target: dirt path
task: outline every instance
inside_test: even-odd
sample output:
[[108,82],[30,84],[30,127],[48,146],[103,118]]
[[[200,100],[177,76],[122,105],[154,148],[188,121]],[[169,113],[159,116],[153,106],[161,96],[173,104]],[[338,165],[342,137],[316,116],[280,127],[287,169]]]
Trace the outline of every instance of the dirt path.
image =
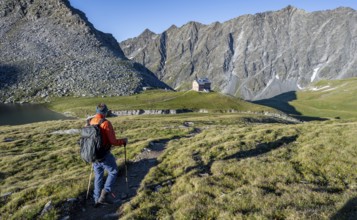
[[71,219],[81,219],[85,220],[92,219],[118,219],[119,215],[117,211],[120,207],[122,205],[129,201],[133,197],[135,196],[139,187],[141,182],[144,178],[151,168],[157,165],[157,158],[163,151],[166,145],[165,141],[160,142],[150,142],[150,148],[144,149],[142,153],[138,155],[136,160],[132,163],[128,164],[127,170],[128,184],[126,182],[126,177],[124,168],[121,170],[113,188],[113,193],[116,197],[114,200],[116,203],[112,205],[101,205],[100,207],[96,208],[93,207],[94,203],[91,197],[85,204],[83,203],[71,217]]
[[102,205],[96,208],[93,207],[94,203],[92,197],[86,201],[81,202],[68,219],[84,220],[105,219],[118,219],[119,215],[118,211],[122,205],[128,202],[136,195],[142,181],[151,168],[157,165],[158,163],[157,159],[159,155],[161,155],[165,148],[167,144],[170,140],[182,138],[190,138],[199,133],[200,129],[195,128],[193,133],[188,136],[184,137],[176,137],[172,139],[166,139],[154,141],[150,142],[149,146],[142,151],[135,159],[135,160],[128,165],[127,169],[128,185],[126,182],[126,177],[124,169],[119,172],[118,177],[115,184],[113,188],[113,192],[116,197],[114,200],[116,204],[110,205]]

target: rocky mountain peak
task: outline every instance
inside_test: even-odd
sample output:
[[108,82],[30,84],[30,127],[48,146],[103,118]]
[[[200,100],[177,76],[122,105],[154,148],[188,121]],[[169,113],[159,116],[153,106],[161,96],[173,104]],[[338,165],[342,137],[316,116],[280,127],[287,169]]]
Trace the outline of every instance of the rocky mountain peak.
[[98,96],[129,95],[138,91],[144,86],[167,87],[164,83],[160,82],[150,71],[140,65],[127,59],[117,42],[111,34],[106,34],[95,29],[82,12],[72,7],[67,0],[3,0],[0,4],[0,37],[1,41],[0,56],[0,102],[42,101],[54,96]]
[[194,29],[197,30],[203,26],[204,26],[204,25],[198,22],[196,22],[192,21],[187,23],[180,28],[184,29],[186,28],[190,29]]
[[165,31],[169,31],[174,30],[178,28],[176,25],[172,25]]
[[292,13],[298,10],[299,10],[299,9],[291,5],[288,5],[288,6],[282,9],[281,11],[284,12],[288,13]]
[[352,8],[348,7],[339,7],[334,10],[335,11],[340,12],[344,13],[342,12],[349,13],[353,13],[356,11]]
[[71,7],[69,1],[65,0],[49,0],[45,1],[39,0],[18,0],[14,1],[6,0],[0,5],[5,13],[3,15],[5,16],[10,13],[13,12],[23,17],[27,17],[30,20],[38,19],[42,17],[51,16],[59,16],[60,14],[64,14],[70,17],[70,15],[78,15],[77,17],[73,16],[72,19],[77,18],[81,18],[84,22],[88,22],[88,21],[84,13]]
[[148,29],[146,29],[137,37],[140,38],[144,39],[148,38],[149,39],[156,35],[155,33]]

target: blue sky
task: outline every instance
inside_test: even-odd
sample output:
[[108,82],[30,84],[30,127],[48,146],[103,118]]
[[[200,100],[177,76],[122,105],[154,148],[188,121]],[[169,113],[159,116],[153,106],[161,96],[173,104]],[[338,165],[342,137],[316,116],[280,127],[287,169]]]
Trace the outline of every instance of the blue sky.
[[97,29],[106,33],[111,33],[119,42],[139,35],[147,28],[158,34],[161,33],[173,25],[180,27],[190,21],[196,21],[205,24],[209,24],[216,21],[223,22],[241,15],[248,14],[253,14],[266,11],[272,11],[279,10],[289,5],[302,9],[308,12],[323,10],[334,9],[341,6],[357,9],[357,0],[179,0],[175,1],[171,0],[69,0],[72,6],[84,12],[89,20]]

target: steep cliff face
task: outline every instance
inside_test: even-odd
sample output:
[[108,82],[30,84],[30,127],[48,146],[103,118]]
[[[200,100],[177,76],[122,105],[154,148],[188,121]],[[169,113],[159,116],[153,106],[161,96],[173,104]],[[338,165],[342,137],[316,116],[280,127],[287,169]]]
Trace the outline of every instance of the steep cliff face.
[[357,12],[350,8],[338,8],[334,10],[322,11],[310,13],[289,6],[279,11],[260,13],[253,15],[244,15],[223,23],[215,23],[207,25],[191,22],[179,28],[173,26],[161,34],[155,34],[147,30],[143,34],[136,38],[129,39],[120,43],[121,48],[129,58],[141,63],[152,71],[162,80],[177,89],[187,89],[196,76],[206,76],[210,78],[214,89],[250,100],[257,100],[274,96],[285,92],[298,90],[320,79],[339,79],[357,76],[357,57]]
[[154,75],[140,64],[128,60],[112,35],[103,33],[95,29],[82,12],[72,8],[67,0],[2,0],[0,4],[0,102],[15,102],[39,100],[43,100],[51,96],[64,96],[127,95],[138,91],[144,86],[167,87],[164,83],[160,82]]

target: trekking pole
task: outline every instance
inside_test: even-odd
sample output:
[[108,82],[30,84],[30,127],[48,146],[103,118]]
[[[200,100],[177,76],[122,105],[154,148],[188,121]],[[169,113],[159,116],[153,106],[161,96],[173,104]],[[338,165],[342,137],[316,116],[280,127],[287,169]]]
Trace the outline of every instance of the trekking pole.
[[86,200],[88,200],[90,186],[92,174],[93,172],[92,173],[93,169],[93,164],[91,167],[91,170],[88,183],[88,187],[87,191]]
[[[125,143],[124,146],[124,158],[125,174],[125,179],[126,183],[127,191],[129,191],[128,181],[127,170],[127,162],[126,147],[127,143]],[[121,130],[121,131],[122,136],[124,132],[123,131],[123,127]],[[125,121],[122,123],[125,124]]]
[[127,164],[126,149],[126,144],[124,144],[124,148],[125,160],[124,165],[125,163],[125,177],[127,189],[129,191],[128,181],[127,170]]

